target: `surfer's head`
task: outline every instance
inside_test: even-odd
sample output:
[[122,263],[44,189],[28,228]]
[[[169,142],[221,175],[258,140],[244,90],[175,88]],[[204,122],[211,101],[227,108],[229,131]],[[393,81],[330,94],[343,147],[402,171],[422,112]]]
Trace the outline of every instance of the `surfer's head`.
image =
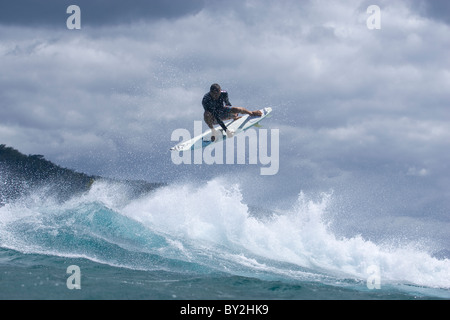
[[220,85],[216,83],[214,84],[212,84],[210,88],[210,94],[213,99],[216,100],[220,97],[221,89]]

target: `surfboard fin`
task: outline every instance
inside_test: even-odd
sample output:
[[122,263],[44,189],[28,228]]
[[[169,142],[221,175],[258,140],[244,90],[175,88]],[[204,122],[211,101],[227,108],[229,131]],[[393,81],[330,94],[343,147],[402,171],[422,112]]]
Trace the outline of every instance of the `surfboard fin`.
[[259,128],[260,128],[264,127],[260,124],[258,123],[253,126]]

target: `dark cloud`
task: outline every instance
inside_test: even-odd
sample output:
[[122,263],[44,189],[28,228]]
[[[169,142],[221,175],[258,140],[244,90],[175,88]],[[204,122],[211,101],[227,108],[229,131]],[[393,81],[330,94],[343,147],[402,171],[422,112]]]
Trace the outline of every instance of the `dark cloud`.
[[423,15],[427,17],[445,22],[446,24],[450,24],[450,1],[446,0],[430,0],[426,1],[419,3],[412,4],[417,7],[421,11]]
[[0,5],[0,24],[9,25],[36,26],[48,26],[53,27],[59,25],[66,27],[65,22],[69,16],[66,12],[69,5],[78,5],[81,10],[82,25],[104,25],[125,23],[162,18],[168,19],[175,18],[188,14],[194,14],[204,7],[204,0],[192,0],[188,1],[176,0],[167,1],[165,0],[153,0],[149,1],[143,0],[121,1],[95,0],[96,1],[84,0],[48,0],[44,1],[24,0],[17,0],[13,1],[3,1]]
[[[427,19],[416,19],[426,14],[425,7],[415,8],[413,2],[378,1],[382,11],[382,30],[368,30],[366,26],[368,0],[359,5],[332,1],[186,1],[157,2],[75,1],[46,1],[44,7],[32,1],[2,2],[0,13],[0,70],[0,142],[14,147],[25,153],[38,153],[61,165],[87,173],[119,177],[165,181],[189,174],[206,179],[226,172],[246,172],[246,195],[256,203],[267,194],[296,197],[299,191],[309,189],[348,188],[351,196],[353,181],[368,181],[362,188],[385,191],[382,196],[388,196],[391,189],[381,189],[389,182],[415,180],[425,182],[423,198],[449,199],[448,166],[450,159],[448,113],[450,74],[446,47],[447,25],[436,26],[437,12],[430,11]],[[280,130],[280,171],[275,177],[258,177],[260,166],[177,166],[171,163],[168,149],[175,143],[169,140],[173,129],[184,128],[193,132],[193,121],[202,119],[201,97],[215,81],[229,91],[232,104],[249,108],[271,106],[276,112],[263,126]],[[82,25],[108,26],[73,32],[66,29],[66,9],[69,4],[78,4],[82,11]],[[374,176],[389,177],[373,186]],[[138,26],[126,23],[143,20]],[[270,188],[263,182],[270,178]]]

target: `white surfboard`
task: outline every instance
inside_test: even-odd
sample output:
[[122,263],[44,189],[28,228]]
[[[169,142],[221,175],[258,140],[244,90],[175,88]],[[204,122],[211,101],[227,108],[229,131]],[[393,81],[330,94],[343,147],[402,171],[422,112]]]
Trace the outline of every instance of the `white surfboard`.
[[[211,129],[209,129],[202,134],[195,137],[189,140],[180,142],[169,150],[173,151],[186,151],[195,149],[200,148],[204,148],[209,145],[213,143],[217,143],[226,139],[227,136],[223,129],[220,126],[216,129],[218,133],[216,137],[215,141],[211,141]],[[260,116],[255,116],[245,115],[236,120],[231,120],[227,122],[224,122],[227,128],[234,131],[234,136],[258,124],[262,120],[268,116],[272,112],[272,108],[268,107],[260,110],[263,114]]]

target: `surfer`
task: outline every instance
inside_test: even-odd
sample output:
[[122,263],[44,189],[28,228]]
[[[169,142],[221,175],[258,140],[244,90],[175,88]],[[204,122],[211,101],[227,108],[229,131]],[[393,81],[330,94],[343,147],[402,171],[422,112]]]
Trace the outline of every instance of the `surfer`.
[[226,133],[228,138],[232,137],[234,133],[233,130],[228,130],[222,120],[227,120],[232,119],[236,120],[239,118],[239,114],[247,114],[253,116],[261,116],[262,114],[260,110],[250,111],[241,107],[233,107],[229,101],[227,92],[221,90],[221,87],[216,83],[211,85],[209,92],[204,95],[202,102],[203,107],[205,111],[204,114],[204,120],[211,130],[211,141],[215,141],[216,136],[218,133],[213,124],[219,124]]

